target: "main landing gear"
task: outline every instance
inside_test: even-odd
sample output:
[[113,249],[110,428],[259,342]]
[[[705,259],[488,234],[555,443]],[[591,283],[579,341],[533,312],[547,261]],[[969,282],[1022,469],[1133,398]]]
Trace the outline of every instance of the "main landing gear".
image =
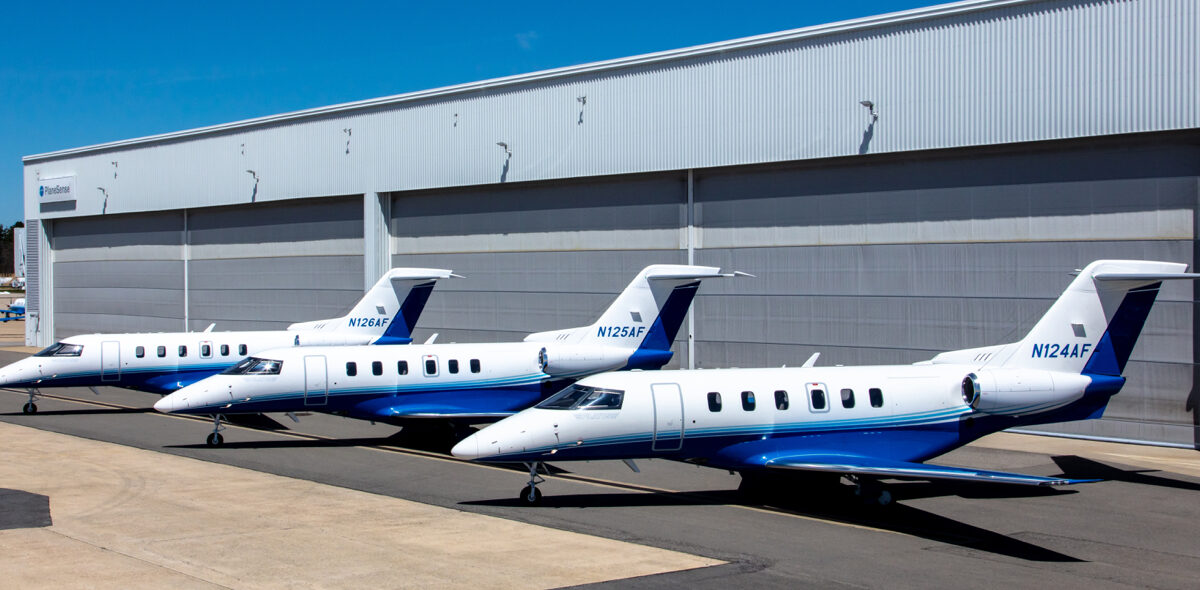
[[35,388],[28,388],[29,399],[23,406],[21,411],[25,414],[37,414],[38,408],[35,402],[37,398],[38,390]]
[[540,504],[544,495],[537,489],[537,485],[546,481],[538,473],[539,469],[545,470],[543,462],[530,462],[525,464],[529,469],[530,480],[526,487],[522,489],[519,498],[524,504],[532,506]]
[[209,434],[206,440],[207,447],[217,447],[223,445],[223,436],[219,433],[226,428],[220,424],[221,423],[223,416],[219,414],[213,414],[214,426],[213,432]]
[[855,484],[855,496],[868,505],[888,506],[893,500],[891,493],[881,484],[876,480],[848,474],[847,478]]

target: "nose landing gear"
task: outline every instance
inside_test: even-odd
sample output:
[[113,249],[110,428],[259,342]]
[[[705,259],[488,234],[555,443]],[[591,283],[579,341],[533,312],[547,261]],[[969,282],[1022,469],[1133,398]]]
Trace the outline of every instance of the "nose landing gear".
[[219,433],[226,428],[221,425],[222,415],[218,414],[213,414],[214,426],[213,432],[209,434],[206,440],[207,447],[217,447],[223,445],[223,436]]
[[537,485],[546,481],[538,473],[539,469],[544,469],[544,464],[541,462],[531,462],[526,464],[529,468],[530,480],[526,487],[522,489],[519,498],[523,503],[532,506],[540,504],[544,495],[537,489]]
[[35,402],[37,398],[38,390],[35,388],[28,388],[29,399],[23,406],[21,411],[25,414],[37,414],[38,408]]

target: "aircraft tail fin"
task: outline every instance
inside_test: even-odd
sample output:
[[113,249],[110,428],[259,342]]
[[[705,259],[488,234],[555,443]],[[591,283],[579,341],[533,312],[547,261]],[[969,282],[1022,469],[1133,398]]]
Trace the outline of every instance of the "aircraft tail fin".
[[1008,345],[941,354],[933,362],[944,362],[973,353],[985,366],[1032,369],[1119,377],[1123,371],[1164,280],[1200,280],[1200,274],[1184,272],[1188,265],[1168,262],[1117,260],[1098,260],[1083,268],[1059,298],[1021,341]]
[[456,277],[450,270],[422,268],[394,268],[384,274],[347,315],[338,318],[293,324],[287,329],[291,331],[307,330],[350,333],[369,339],[372,344],[406,344],[412,341],[411,332],[420,316],[438,279]]
[[660,368],[672,357],[671,346],[692,303],[702,279],[740,275],[745,273],[722,274],[717,267],[678,265],[651,265],[642,270],[601,315],[598,321],[588,326],[533,334],[526,337],[524,341],[584,345],[593,345],[610,349],[624,349],[630,352],[625,368]]

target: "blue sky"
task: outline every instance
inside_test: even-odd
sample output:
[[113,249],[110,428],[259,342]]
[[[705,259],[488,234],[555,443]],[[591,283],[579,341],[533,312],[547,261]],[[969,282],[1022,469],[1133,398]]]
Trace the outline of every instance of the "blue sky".
[[0,224],[9,225],[23,217],[22,156],[540,70],[666,50],[938,4],[927,0],[794,1],[582,2],[464,2],[430,3],[310,2],[22,2],[7,8],[0,32]]

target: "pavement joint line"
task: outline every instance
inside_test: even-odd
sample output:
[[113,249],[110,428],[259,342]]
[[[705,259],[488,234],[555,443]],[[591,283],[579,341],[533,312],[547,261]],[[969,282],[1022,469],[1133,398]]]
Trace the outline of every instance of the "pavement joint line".
[[234,590],[228,586],[204,579],[180,570],[133,555],[69,535],[61,531],[53,529],[52,527],[47,527],[47,531],[59,536],[81,544],[95,548],[101,551],[121,556],[145,564],[154,568],[164,569],[194,580],[203,584]]
[[[557,478],[596,486],[660,494],[674,494],[699,499],[707,499],[706,495],[676,490],[621,482],[567,473],[545,474],[549,478]],[[812,522],[870,531],[907,536],[914,536],[904,532],[826,519],[799,514],[785,509],[723,503],[723,506],[765,514],[789,517]],[[512,469],[448,457],[431,452],[379,445],[357,445],[357,447],[375,451],[420,457],[458,465],[465,465],[516,474]],[[228,423],[228,427],[252,432],[272,434],[299,439],[337,441],[334,437],[289,431],[275,431]],[[42,398],[117,409],[139,409],[139,407],[52,394],[39,393],[37,397]],[[153,412],[160,417],[182,419],[209,424],[209,419],[196,416]],[[1,391],[24,396],[28,393],[5,389]]]

